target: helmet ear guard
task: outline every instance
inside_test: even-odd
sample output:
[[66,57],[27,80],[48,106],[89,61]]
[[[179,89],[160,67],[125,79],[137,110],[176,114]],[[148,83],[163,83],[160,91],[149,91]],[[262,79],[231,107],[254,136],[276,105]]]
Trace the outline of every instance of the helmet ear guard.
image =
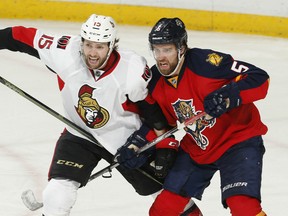
[[149,42],[151,46],[155,44],[169,44],[171,43],[175,44],[178,49],[180,49],[183,45],[187,46],[187,33],[185,27],[185,25],[182,20],[176,17],[177,18],[161,18],[154,26],[149,34]]

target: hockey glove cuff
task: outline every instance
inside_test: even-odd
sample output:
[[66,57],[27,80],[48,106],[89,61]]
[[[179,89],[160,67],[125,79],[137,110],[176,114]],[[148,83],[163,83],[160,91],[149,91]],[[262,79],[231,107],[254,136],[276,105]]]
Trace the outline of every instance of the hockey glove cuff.
[[177,150],[169,148],[161,148],[163,149],[158,149],[156,150],[155,163],[155,176],[157,176],[159,178],[165,178],[173,165],[175,161],[177,154]]
[[179,145],[179,141],[178,141],[172,136],[167,138],[166,138],[161,141],[160,142],[156,144],[156,149],[167,148],[171,149],[178,150]]
[[215,118],[219,117],[226,112],[232,109],[233,108],[240,106],[242,102],[240,95],[240,91],[237,84],[238,83],[232,82],[215,91],[206,96],[204,100],[204,109],[207,114]]

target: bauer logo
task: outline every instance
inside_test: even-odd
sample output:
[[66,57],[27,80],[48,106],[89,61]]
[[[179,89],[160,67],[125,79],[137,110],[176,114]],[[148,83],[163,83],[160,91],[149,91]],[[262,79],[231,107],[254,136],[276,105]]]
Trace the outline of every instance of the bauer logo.
[[224,191],[237,187],[247,187],[248,183],[246,182],[234,182],[236,183],[229,184],[223,187],[222,192],[226,192]]

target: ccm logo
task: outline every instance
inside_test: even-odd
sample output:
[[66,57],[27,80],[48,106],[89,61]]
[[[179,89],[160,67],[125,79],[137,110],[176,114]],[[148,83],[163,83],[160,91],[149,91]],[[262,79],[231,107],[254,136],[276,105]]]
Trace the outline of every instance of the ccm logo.
[[59,160],[58,159],[57,164],[69,166],[81,169],[83,166],[84,165],[80,164],[70,161],[63,160]]
[[172,147],[178,147],[179,146],[179,142],[171,142],[173,141],[169,142],[169,144],[168,145]]

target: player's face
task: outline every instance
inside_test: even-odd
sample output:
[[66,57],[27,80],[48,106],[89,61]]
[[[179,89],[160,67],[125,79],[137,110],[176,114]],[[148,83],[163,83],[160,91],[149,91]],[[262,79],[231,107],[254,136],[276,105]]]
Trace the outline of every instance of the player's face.
[[158,45],[153,45],[153,54],[157,64],[158,68],[162,74],[167,75],[168,75],[173,72],[177,65],[178,61],[178,51],[175,45],[173,44],[156,44]]
[[84,40],[83,45],[83,53],[85,62],[90,69],[96,69],[100,67],[105,62],[109,50],[108,43],[103,43],[95,42],[87,40]]

